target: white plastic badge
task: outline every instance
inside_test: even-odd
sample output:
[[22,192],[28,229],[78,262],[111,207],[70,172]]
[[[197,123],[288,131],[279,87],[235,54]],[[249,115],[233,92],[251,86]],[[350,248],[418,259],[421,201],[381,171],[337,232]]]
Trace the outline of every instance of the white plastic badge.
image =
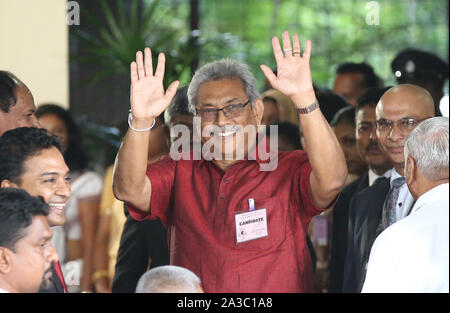
[[235,215],[236,231],[236,239],[237,243],[239,243],[264,237],[268,236],[267,217],[267,213],[265,208],[261,209],[255,210],[252,211],[238,214]]

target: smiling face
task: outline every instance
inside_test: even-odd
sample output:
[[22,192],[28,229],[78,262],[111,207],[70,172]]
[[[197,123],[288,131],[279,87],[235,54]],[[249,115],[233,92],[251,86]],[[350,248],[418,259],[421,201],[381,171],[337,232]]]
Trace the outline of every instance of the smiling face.
[[21,183],[15,186],[11,185],[10,187],[22,188],[34,196],[42,196],[45,201],[50,207],[50,213],[48,219],[50,226],[64,225],[65,221],[65,205],[70,195],[71,191],[69,181],[69,170],[60,151],[57,148],[53,147],[49,149],[43,149],[40,153],[29,158],[24,163],[24,170],[22,176],[20,177]]
[[25,229],[25,236],[16,243],[13,251],[7,251],[9,261],[7,273],[9,282],[13,292],[28,293],[33,293],[38,291],[40,286],[48,286],[51,272],[51,262],[56,261],[57,259],[56,253],[50,241],[52,235],[46,218],[41,215],[33,217],[31,225]]
[[34,114],[36,110],[33,97],[30,91],[25,85],[22,84],[16,87],[16,96],[17,100],[16,104],[11,106],[8,113],[6,113],[0,110],[0,136],[5,132],[9,130],[21,127],[40,127],[37,119]]
[[[236,151],[243,151],[246,156],[249,147],[253,147],[256,140],[243,131],[245,127],[250,125],[256,128],[260,124],[263,111],[263,102],[259,99],[254,102],[253,109],[250,103],[243,107],[242,111],[238,116],[231,118],[224,115],[223,111],[218,111],[216,120],[210,121],[206,121],[202,118],[201,123],[202,131],[207,127],[217,126],[221,131],[215,134],[217,135],[202,137],[203,142],[211,140],[215,147],[219,149],[222,156],[222,158],[231,157],[236,154]],[[201,84],[198,90],[196,108],[201,110],[208,109],[220,109],[232,105],[246,104],[249,100],[245,92],[243,84],[239,79],[227,79],[229,78],[206,82]],[[243,142],[236,139],[243,134]]]
[[401,119],[410,118],[420,121],[434,116],[434,107],[432,99],[428,92],[420,87],[406,84],[394,87],[388,90],[382,97],[376,107],[376,114],[377,120],[384,119],[394,122],[392,129],[387,131],[383,131],[377,130],[377,134],[381,150],[386,154],[393,164],[398,173],[403,174],[404,163],[404,146],[407,135],[420,123],[416,123],[413,127],[408,130],[401,130],[396,123]]

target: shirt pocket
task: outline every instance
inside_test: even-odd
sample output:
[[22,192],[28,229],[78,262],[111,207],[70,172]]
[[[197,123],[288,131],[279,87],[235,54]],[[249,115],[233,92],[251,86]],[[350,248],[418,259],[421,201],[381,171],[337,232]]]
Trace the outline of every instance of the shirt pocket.
[[[245,242],[237,243],[236,238],[236,225],[233,215],[234,234],[232,237],[234,241],[233,242],[235,249],[249,251],[261,251],[274,249],[281,245],[285,239],[286,235],[286,218],[287,214],[286,212],[287,208],[281,206],[279,198],[275,197],[260,199],[262,200],[255,199],[255,210],[266,208],[267,219],[268,235],[264,237],[247,241]],[[248,212],[248,202],[241,202],[235,213],[240,214],[238,213]]]

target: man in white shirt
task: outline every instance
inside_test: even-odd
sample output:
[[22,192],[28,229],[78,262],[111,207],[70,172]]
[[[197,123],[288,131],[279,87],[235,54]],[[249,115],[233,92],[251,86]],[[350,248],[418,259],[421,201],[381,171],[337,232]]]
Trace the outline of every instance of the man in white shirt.
[[405,147],[405,171],[406,181],[412,195],[416,201],[409,215],[382,232],[373,245],[369,260],[367,274],[362,292],[449,292],[449,118],[435,117],[423,122],[411,132],[407,139]]
[[0,293],[23,293],[38,292],[41,285],[44,287],[50,284],[51,272],[51,262],[57,260],[57,255],[50,241],[52,235],[49,226],[47,219],[49,208],[42,198],[31,197],[27,192],[21,189],[5,188],[0,188]]

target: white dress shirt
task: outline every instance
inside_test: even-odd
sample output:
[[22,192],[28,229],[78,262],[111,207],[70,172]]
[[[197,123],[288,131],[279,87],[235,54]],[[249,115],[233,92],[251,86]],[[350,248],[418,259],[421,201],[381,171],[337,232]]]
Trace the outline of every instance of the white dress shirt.
[[368,174],[369,186],[372,186],[375,181],[380,177],[385,176],[383,177],[389,178],[391,176],[392,170],[389,170],[385,172],[382,176],[377,175],[373,170],[369,168]]
[[0,289],[0,293],[9,293],[9,292],[1,288]]
[[367,273],[362,292],[449,292],[449,183],[438,186],[423,194],[416,202],[409,216],[390,226],[378,236],[372,248],[369,260]]
[[[405,181],[405,183],[399,190],[399,194],[398,199],[396,205],[396,221],[398,221],[402,219],[407,216],[410,212],[414,202],[414,200],[410,192],[406,183]],[[392,169],[391,177],[390,182],[392,187],[393,180],[397,178],[402,177],[395,169]]]

